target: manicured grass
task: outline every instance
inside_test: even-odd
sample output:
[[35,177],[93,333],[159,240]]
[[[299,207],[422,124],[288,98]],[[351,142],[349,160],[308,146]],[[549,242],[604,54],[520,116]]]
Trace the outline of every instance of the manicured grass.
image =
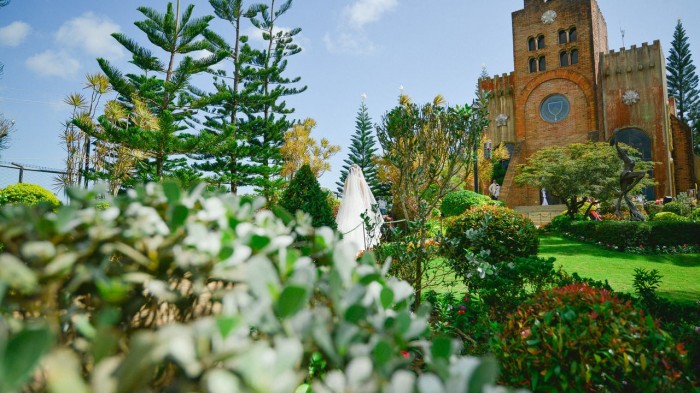
[[577,272],[580,276],[600,280],[607,280],[615,291],[634,293],[633,284],[634,268],[657,269],[663,277],[658,291],[659,295],[675,301],[692,302],[700,300],[700,254],[652,255],[632,255],[619,252],[553,235],[540,236],[539,257],[556,257],[555,267],[562,266],[564,271],[571,273]]

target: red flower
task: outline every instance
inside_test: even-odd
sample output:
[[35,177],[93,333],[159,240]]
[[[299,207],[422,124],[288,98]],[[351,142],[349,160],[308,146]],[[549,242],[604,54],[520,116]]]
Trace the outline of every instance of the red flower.
[[465,311],[464,310],[460,310],[459,309],[458,314],[461,315],[465,314]]
[[410,358],[410,352],[406,351],[407,350],[402,350],[401,353],[402,356],[407,359]]

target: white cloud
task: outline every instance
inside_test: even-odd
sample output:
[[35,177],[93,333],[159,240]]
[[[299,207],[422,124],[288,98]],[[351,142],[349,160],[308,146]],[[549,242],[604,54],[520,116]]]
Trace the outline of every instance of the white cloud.
[[26,38],[29,34],[31,30],[30,25],[24,22],[19,21],[15,21],[9,25],[0,29],[0,45],[5,46],[15,47],[20,45]]
[[91,12],[87,12],[80,16],[65,22],[56,33],[55,37],[57,42],[64,46],[77,48],[82,50],[91,55],[109,58],[120,58],[124,56],[124,51],[121,46],[110,34],[121,31],[120,26],[112,21],[108,18],[98,16]]
[[80,63],[68,53],[64,51],[58,51],[48,50],[33,56],[27,59],[25,63],[28,68],[42,76],[54,76],[68,79],[76,75],[80,67]]
[[359,54],[369,54],[375,51],[376,45],[371,41],[362,33],[354,33],[342,32],[337,35],[337,38],[333,38],[330,34],[326,34],[323,39],[327,50],[332,53]]
[[365,24],[378,21],[382,16],[385,13],[395,8],[398,4],[398,0],[356,0],[356,2],[346,7],[343,12],[344,16],[347,18],[350,25],[356,28],[362,28]]

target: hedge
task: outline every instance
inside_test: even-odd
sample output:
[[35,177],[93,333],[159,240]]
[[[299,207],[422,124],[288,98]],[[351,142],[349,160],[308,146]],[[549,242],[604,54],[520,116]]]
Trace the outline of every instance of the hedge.
[[595,242],[601,242],[607,245],[617,246],[621,250],[630,247],[681,246],[685,245],[700,246],[700,222],[653,221],[643,222],[621,221],[576,221],[562,227],[562,232],[575,237]]

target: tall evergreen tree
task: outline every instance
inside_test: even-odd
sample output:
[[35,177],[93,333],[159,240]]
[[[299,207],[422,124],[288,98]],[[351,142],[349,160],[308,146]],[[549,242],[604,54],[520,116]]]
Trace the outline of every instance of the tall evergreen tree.
[[247,128],[250,123],[244,113],[248,112],[258,86],[252,77],[255,71],[251,63],[257,53],[248,43],[248,37],[243,34],[242,23],[254,16],[256,12],[254,8],[243,9],[243,0],[209,0],[217,17],[231,24],[233,45],[229,44],[225,39],[210,31],[204,32],[213,47],[226,53],[226,64],[232,64],[232,69],[221,69],[214,72],[214,94],[202,93],[201,97],[206,97],[206,109],[209,114],[205,116],[205,131],[217,135],[228,135],[220,143],[212,147],[208,153],[195,157],[201,161],[195,164],[196,168],[213,173],[212,182],[219,184],[228,184],[231,192],[236,193],[239,187],[251,184],[249,159],[250,153],[247,140]]
[[305,164],[297,171],[289,185],[284,192],[279,204],[291,213],[294,213],[299,210],[306,212],[312,217],[313,227],[328,226],[336,230],[337,225],[331,208],[327,199],[327,193],[322,190],[318,182],[309,165]]
[[[179,0],[175,8],[169,2],[165,15],[145,6],[137,8],[147,19],[135,23],[153,45],[165,52],[165,63],[148,49],[120,32],[111,35],[132,54],[131,63],[138,67],[140,74],[124,74],[104,59],[98,59],[99,66],[108,78],[127,114],[123,121],[111,121],[102,116],[98,119],[99,125],[80,119],[74,119],[75,124],[93,137],[126,147],[140,150],[153,158],[139,167],[149,180],[163,180],[170,156],[201,150],[215,142],[215,138],[208,134],[195,134],[187,132],[187,124],[198,104],[191,93],[190,81],[193,75],[203,72],[223,58],[224,54],[218,51],[210,56],[198,59],[188,55],[195,51],[212,50],[211,45],[203,37],[213,16],[192,18],[194,5],[190,5],[181,13]],[[134,117],[145,120],[141,122],[133,122]],[[150,112],[141,114],[132,116],[132,112]]]
[[[5,6],[9,4],[10,2],[10,0],[0,0],[0,8]],[[4,64],[0,62],[0,76],[1,78],[4,72]]]
[[252,181],[258,191],[272,204],[276,200],[284,184],[281,174],[283,158],[279,150],[284,142],[284,133],[291,127],[291,121],[285,117],[295,111],[287,107],[283,97],[300,93],[306,90],[306,86],[294,87],[300,81],[300,77],[290,78],[285,76],[289,57],[301,52],[301,48],[294,43],[294,37],[301,32],[301,28],[283,29],[277,23],[279,18],[291,8],[292,1],[269,0],[269,4],[257,4],[252,7],[258,14],[250,20],[261,33],[266,47],[255,56],[253,63],[258,69],[255,76],[259,87],[256,112],[251,114],[251,126],[249,135]]
[[362,170],[365,178],[374,195],[382,195],[384,190],[381,185],[377,177],[377,164],[372,160],[377,150],[376,141],[373,135],[373,126],[365,104],[363,100],[356,117],[356,127],[355,132],[351,139],[350,152],[348,158],[344,160],[345,164],[341,171],[340,181],[336,183],[338,192],[342,194],[344,189],[344,184],[349,172],[350,165],[357,164]]
[[696,68],[693,63],[687,35],[680,19],[679,19],[675,29],[669,55],[667,61],[667,75],[669,95],[675,97],[678,111],[678,117],[682,122],[689,123],[690,119],[688,115],[698,110],[699,101],[698,92],[698,77],[696,73]]

